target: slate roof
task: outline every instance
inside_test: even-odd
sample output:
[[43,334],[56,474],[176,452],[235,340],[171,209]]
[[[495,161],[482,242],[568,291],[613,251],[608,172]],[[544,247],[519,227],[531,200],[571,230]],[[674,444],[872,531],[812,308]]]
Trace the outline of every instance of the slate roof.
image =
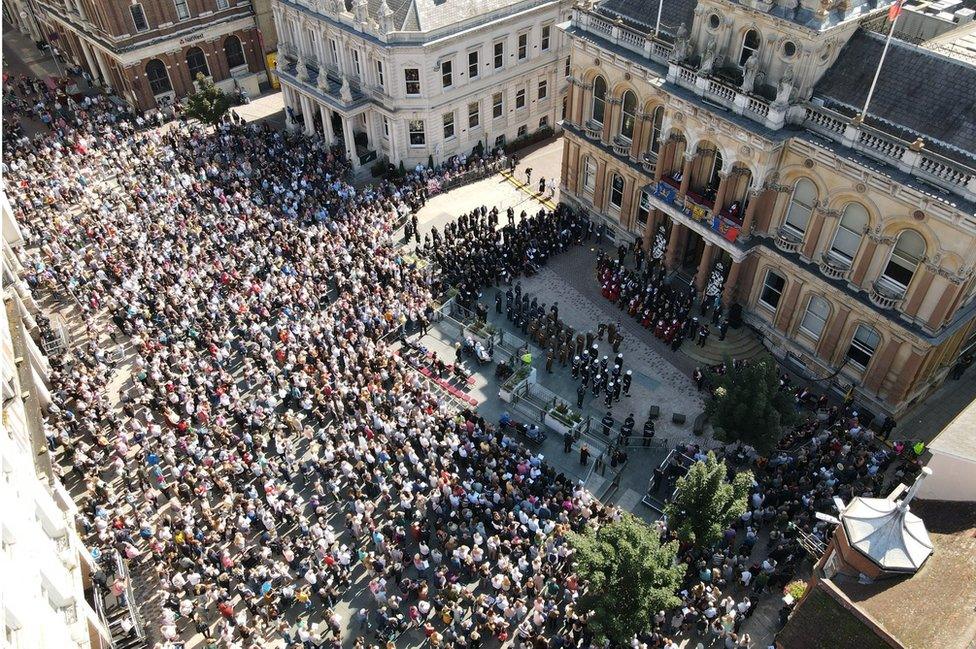
[[[919,136],[929,142],[934,141],[972,161],[976,158],[976,67],[893,38],[880,75],[868,113],[867,124],[886,130],[890,130],[909,140]],[[814,94],[824,99],[827,104],[860,111],[864,102],[884,46],[884,36],[859,29],[850,39],[835,62],[816,86]]]
[[[653,31],[656,22],[659,5],[657,0],[605,0],[596,7],[597,12],[614,19],[619,17],[632,26],[645,31]],[[661,27],[662,31],[673,37],[680,24],[684,23],[690,32],[692,26],[694,9],[698,0],[659,0],[664,3],[661,7]]]
[[[392,13],[392,22],[396,31],[427,32],[464,22],[500,10],[519,5],[533,6],[546,1],[527,2],[523,0],[387,0],[387,4]],[[374,19],[378,20],[382,0],[367,0],[367,10]],[[351,5],[351,0],[346,0],[347,7]]]

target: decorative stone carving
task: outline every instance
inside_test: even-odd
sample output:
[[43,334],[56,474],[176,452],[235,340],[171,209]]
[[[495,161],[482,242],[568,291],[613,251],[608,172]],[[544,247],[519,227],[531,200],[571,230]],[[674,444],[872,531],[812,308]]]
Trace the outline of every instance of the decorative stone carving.
[[378,19],[379,29],[381,33],[386,34],[393,30],[393,26],[392,19],[393,13],[386,0],[382,0],[378,12]]
[[663,224],[658,226],[652,250],[652,259],[659,260],[664,257],[667,247],[667,240],[665,236],[665,228]]
[[318,70],[318,74],[316,84],[317,88],[322,91],[326,93],[329,89],[329,85],[325,65],[320,62]]
[[353,99],[350,85],[348,79],[345,75],[342,75],[342,81],[340,89],[340,99],[344,102],[349,103]]
[[865,229],[865,234],[873,241],[878,244],[894,244],[896,240],[896,237],[883,235],[880,224],[871,229],[869,225]]
[[681,62],[687,57],[688,51],[688,31],[684,23],[682,21],[676,33],[676,37],[670,60],[677,62]]
[[355,0],[353,8],[356,21],[361,24],[368,22],[368,17],[367,4],[366,0]]
[[777,86],[777,91],[774,103],[778,105],[784,105],[788,104],[794,87],[794,67],[788,64]]
[[709,280],[704,292],[707,297],[714,297],[720,295],[722,291],[724,283],[724,266],[721,262],[717,262],[712,272]]
[[704,51],[698,73],[702,76],[706,76],[711,74],[714,67],[716,55],[716,42],[714,38],[709,40]]
[[745,93],[752,93],[755,85],[758,63],[755,53],[752,53],[747,59],[744,65],[744,74],[742,83],[740,89]]

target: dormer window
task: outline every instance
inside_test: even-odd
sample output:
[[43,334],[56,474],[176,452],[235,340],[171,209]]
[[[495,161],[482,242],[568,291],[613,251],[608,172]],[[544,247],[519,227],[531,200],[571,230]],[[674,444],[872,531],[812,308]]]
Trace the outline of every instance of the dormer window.
[[745,33],[738,61],[739,67],[743,67],[751,55],[759,52],[761,41],[758,30],[751,29]]

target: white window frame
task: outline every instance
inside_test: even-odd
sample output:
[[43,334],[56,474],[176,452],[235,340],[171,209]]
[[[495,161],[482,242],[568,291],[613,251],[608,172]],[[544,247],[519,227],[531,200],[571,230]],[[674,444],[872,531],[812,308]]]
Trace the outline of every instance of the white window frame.
[[[831,313],[830,302],[824,298],[818,295],[811,295],[808,301],[801,320],[799,326],[800,331],[815,341],[819,341],[825,329]],[[819,309],[821,303],[826,311],[821,314],[812,309],[816,303]]]
[[[756,53],[757,59],[762,46],[762,34],[756,29],[750,27],[743,35],[740,48],[739,57],[737,61],[740,68],[743,67],[749,56]],[[754,32],[757,34],[758,42],[755,48],[750,47],[747,45],[747,41],[749,34]]]
[[515,101],[515,106],[516,110],[521,110],[525,108],[527,104],[527,92],[524,86],[516,90]]
[[[651,135],[648,147],[649,152],[656,154],[660,153],[661,141],[663,130],[664,106],[658,106],[652,111],[651,118]],[[660,114],[660,120],[657,118]]]
[[177,19],[181,21],[189,19],[191,15],[190,9],[188,4],[188,0],[174,0],[174,7],[176,11]]
[[[136,33],[141,33],[149,30],[150,29],[147,17],[146,16],[144,8],[141,3],[132,3],[129,8],[134,27]],[[136,20],[135,11],[137,8],[141,16],[144,27],[140,29]]]
[[521,138],[522,137],[527,136],[527,126],[528,125],[524,124],[518,127],[517,132],[517,138]]
[[[899,233],[893,246],[883,267],[880,277],[885,283],[898,288],[906,292],[914,279],[917,275],[919,267],[925,258],[926,248],[924,237],[914,230],[906,229]],[[898,248],[904,237],[910,233],[913,234],[921,240],[923,246],[921,255],[917,259],[911,258],[900,252]],[[911,276],[906,283],[889,275],[888,270],[892,264],[900,267],[904,270],[911,268]]]
[[[493,48],[492,52],[493,60],[493,69],[498,70],[504,68],[505,58],[505,40],[501,40],[493,43]],[[499,53],[499,46],[501,50]]]
[[500,92],[492,94],[492,119],[500,119],[504,117],[504,94]]
[[468,75],[469,79],[477,79],[480,75],[480,55],[479,50],[470,50],[467,54]]
[[[420,68],[404,68],[405,95],[409,97],[419,97],[422,93],[422,89],[420,77]],[[411,72],[416,73],[416,79],[412,80],[408,78]],[[411,84],[416,84],[416,92],[410,92]]]
[[[836,228],[828,249],[831,255],[845,261],[850,265],[857,253],[863,240],[863,236],[864,232],[863,227],[859,231],[844,224],[849,214],[852,207],[862,210],[865,218],[864,227],[870,223],[870,217],[866,209],[858,203],[849,203],[844,210]],[[837,248],[838,238],[839,234],[857,241],[857,244],[852,251],[841,250]]]
[[389,140],[390,138],[390,125],[389,120],[386,116],[382,116],[383,138]]
[[[800,178],[795,183],[788,202],[786,213],[783,219],[783,227],[792,234],[802,239],[805,235],[808,227],[819,197],[819,192],[816,184],[806,178]],[[814,189],[813,199],[811,205],[806,205],[800,202],[796,198],[796,193],[801,182],[808,183]],[[791,216],[800,214],[806,210],[805,222],[802,229],[797,225],[790,222]]]
[[[616,173],[612,173],[610,178],[609,187],[608,205],[614,210],[618,212],[622,210],[623,201],[626,188],[626,181],[622,175]],[[616,186],[616,182],[619,178],[620,185],[618,190]],[[614,200],[615,194],[620,195],[617,201]]]
[[529,31],[521,32],[517,37],[517,59],[520,61],[525,61],[528,57]]
[[[758,304],[776,313],[780,304],[787,284],[785,278],[772,268],[767,270],[760,288],[758,299]],[[782,287],[777,289],[770,285],[770,277],[775,276],[782,280]],[[767,289],[775,293],[777,297],[775,305],[766,300],[765,295]]]
[[360,59],[359,52],[356,48],[350,48],[351,58],[353,62],[354,73],[357,78],[362,78],[362,72]]
[[330,39],[330,53],[332,61],[334,65],[338,66],[339,60],[338,45],[336,39]]
[[[425,124],[424,120],[421,119],[417,120],[408,120],[408,145],[412,148],[422,148],[426,147],[426,141]],[[419,141],[415,142],[413,137],[419,135]],[[419,128],[416,127],[419,123]]]
[[538,127],[541,129],[543,128],[547,128],[549,125],[548,119],[549,115],[542,115],[540,118]]
[[229,0],[216,0],[216,4],[217,10],[225,10],[229,8]]
[[375,68],[376,70],[378,86],[385,89],[385,77],[383,68],[383,64],[382,60],[378,59],[375,62],[376,64]]
[[456,135],[455,115],[454,111],[451,111],[442,115],[442,121],[444,140],[451,140],[455,139]]
[[543,101],[547,99],[549,95],[548,92],[548,79],[542,79],[538,81],[538,85],[537,89],[539,101]]
[[[602,125],[607,116],[606,115],[607,94],[609,91],[606,80],[602,76],[598,76],[594,79],[593,86],[594,90],[592,96],[591,104],[590,108],[591,118],[595,123]],[[602,80],[604,89],[603,92],[603,97],[598,96],[596,92],[596,80]],[[598,101],[601,107],[602,107],[600,119],[596,119]]]
[[544,52],[549,51],[550,47],[551,31],[552,24],[545,24],[541,28],[540,50]]
[[[862,370],[866,370],[878,349],[882,341],[881,337],[879,332],[871,327],[862,323],[856,327],[852,336],[846,355],[847,360],[856,367]],[[868,344],[864,341],[857,338],[862,331],[869,332],[876,338],[873,348],[869,348]],[[868,356],[867,363],[862,363],[851,356],[852,348]]]
[[446,89],[453,87],[453,63],[451,59],[442,61],[440,65],[440,69],[442,80],[442,88]]
[[480,102],[475,101],[468,104],[468,119],[469,129],[480,128]]
[[[627,90],[621,99],[621,108],[620,131],[619,135],[625,140],[629,142],[633,142],[633,137],[636,132],[637,121],[638,99],[635,92]],[[628,113],[626,109],[627,96],[632,96],[634,100],[632,111]],[[628,122],[628,117],[630,126],[630,135],[624,133],[625,126]]]
[[595,182],[598,166],[595,160],[592,157],[588,156],[584,158],[583,171],[583,191],[592,195],[595,191]]

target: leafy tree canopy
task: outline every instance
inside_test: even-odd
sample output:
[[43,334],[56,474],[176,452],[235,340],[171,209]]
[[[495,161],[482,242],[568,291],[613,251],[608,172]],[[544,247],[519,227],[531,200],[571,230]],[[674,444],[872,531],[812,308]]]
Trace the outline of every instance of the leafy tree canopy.
[[715,386],[711,398],[706,405],[706,414],[714,426],[723,430],[728,441],[742,441],[764,454],[774,448],[782,433],[784,427],[792,425],[798,418],[791,395],[779,390],[779,379],[775,362],[769,355],[736,368],[727,360],[725,374],[710,373],[711,384]]
[[216,87],[212,80],[206,77],[202,73],[198,73],[196,80],[197,90],[186,98],[186,108],[185,113],[188,117],[197,119],[211,125],[217,125],[231,106],[231,100],[220,88]]
[[681,601],[675,594],[680,586],[685,566],[676,563],[677,544],[673,542],[662,545],[657,531],[629,514],[624,514],[621,520],[596,530],[590,528],[583,534],[572,534],[569,541],[575,550],[574,559],[576,572],[587,587],[586,594],[581,597],[581,608],[594,612],[589,624],[596,635],[620,643],[627,643],[633,635],[646,628],[652,615],[658,611],[678,605]]
[[746,510],[748,493],[753,483],[752,472],[738,473],[730,484],[727,480],[727,469],[724,461],[718,461],[710,451],[705,460],[694,463],[685,476],[679,478],[674,498],[668,504],[665,510],[670,528],[684,541],[693,543],[700,547],[709,547],[721,540],[724,530]]

